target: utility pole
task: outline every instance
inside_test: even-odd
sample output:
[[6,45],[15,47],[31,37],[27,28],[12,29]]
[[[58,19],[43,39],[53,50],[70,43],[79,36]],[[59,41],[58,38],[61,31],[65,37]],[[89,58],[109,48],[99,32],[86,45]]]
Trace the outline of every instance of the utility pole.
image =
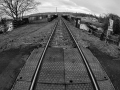
[[57,12],[57,6],[56,8],[56,14]]

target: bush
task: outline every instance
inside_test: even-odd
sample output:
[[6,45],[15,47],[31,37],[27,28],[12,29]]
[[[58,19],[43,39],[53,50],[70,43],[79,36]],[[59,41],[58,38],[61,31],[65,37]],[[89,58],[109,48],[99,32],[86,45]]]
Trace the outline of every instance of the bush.
[[117,15],[111,13],[110,15],[109,13],[109,19],[110,17],[113,21],[114,19],[113,28],[113,34],[120,34],[120,17]]
[[2,18],[4,19],[1,19],[1,23],[4,27],[4,31],[2,32],[7,32],[7,26],[6,22],[7,22],[6,18]]
[[103,23],[102,27],[104,31],[107,31],[108,29],[109,21],[109,17],[105,17]]
[[23,18],[23,20],[14,20],[13,23],[14,28],[16,28],[22,25],[28,24],[29,23],[29,19],[27,18]]

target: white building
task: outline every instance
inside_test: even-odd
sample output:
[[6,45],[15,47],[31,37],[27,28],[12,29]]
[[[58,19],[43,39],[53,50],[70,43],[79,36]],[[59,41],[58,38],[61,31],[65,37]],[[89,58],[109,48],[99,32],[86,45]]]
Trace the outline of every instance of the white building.
[[80,24],[80,29],[87,31],[89,31],[89,27],[88,29],[87,25],[83,24]]
[[81,17],[82,22],[83,21],[90,22],[97,22],[99,21],[95,18],[91,17]]
[[12,22],[8,22],[7,24],[8,30],[6,31],[12,31],[13,29],[13,23]]

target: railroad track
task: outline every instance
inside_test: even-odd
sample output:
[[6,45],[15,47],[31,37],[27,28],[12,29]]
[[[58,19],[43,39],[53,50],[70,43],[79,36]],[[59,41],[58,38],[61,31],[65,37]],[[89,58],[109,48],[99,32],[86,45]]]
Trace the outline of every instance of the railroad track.
[[[30,82],[30,84],[27,90],[101,90],[89,64],[82,50],[79,46],[77,42],[66,23],[63,19],[59,18],[55,25],[48,41],[44,49],[38,62],[37,66]],[[15,90],[17,89],[12,89]],[[20,90],[19,88],[18,90]],[[24,90],[26,90],[25,88]]]
[[[44,51],[43,52],[42,56],[37,68],[34,76],[29,90],[34,90],[36,85],[37,79],[38,77],[39,79],[39,72],[41,71],[39,71],[42,66],[42,63],[45,55],[50,44],[51,47],[63,47],[63,48],[67,46],[68,47],[72,47],[73,43],[74,42],[74,44],[78,47],[76,48],[80,51],[79,52],[83,59],[83,61],[85,65],[88,72],[89,76],[91,80],[92,85],[94,89],[95,90],[99,90],[99,87],[93,74],[91,69],[90,68],[90,67],[82,51],[79,46],[74,37],[67,26],[61,19],[60,19],[57,24],[56,24],[54,29],[49,39]],[[63,31],[63,29],[65,29],[62,25],[63,25],[63,22],[64,24],[64,27],[66,27],[66,29],[68,31]],[[73,40],[73,42],[70,42],[70,39]],[[70,43],[68,44],[66,46],[66,43]],[[55,36],[54,40],[53,37],[53,36]],[[72,82],[72,81],[73,80],[69,81]],[[70,35],[67,34],[69,33]],[[66,36],[68,37],[65,37]]]

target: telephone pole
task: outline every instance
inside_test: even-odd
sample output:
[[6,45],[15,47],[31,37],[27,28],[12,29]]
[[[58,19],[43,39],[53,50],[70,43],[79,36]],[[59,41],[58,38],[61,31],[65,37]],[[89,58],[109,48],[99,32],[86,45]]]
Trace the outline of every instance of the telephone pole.
[[56,8],[56,14],[57,12],[57,6]]

